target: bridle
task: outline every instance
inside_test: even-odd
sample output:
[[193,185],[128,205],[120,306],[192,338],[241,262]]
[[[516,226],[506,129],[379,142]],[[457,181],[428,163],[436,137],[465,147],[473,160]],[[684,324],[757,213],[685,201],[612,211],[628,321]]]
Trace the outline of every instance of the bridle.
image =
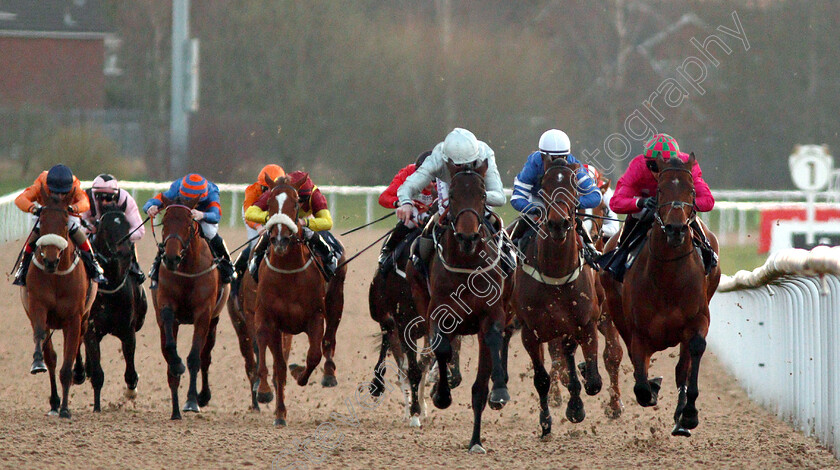
[[[551,194],[552,198],[544,203],[548,205],[562,204],[566,209],[566,216],[562,218],[567,221],[567,225],[561,234],[563,239],[575,224],[574,215],[579,204],[579,200],[576,194],[573,194],[574,205],[564,200],[557,201],[553,198],[554,194]],[[571,181],[575,181],[576,175],[574,169],[563,164],[559,163],[550,165],[543,174],[540,180],[540,186],[544,191],[546,177],[552,170],[557,169],[560,173],[568,172]],[[549,208],[546,206],[546,215],[544,223],[548,225],[549,219],[547,216]],[[557,188],[559,190],[564,188]]]
[[[294,187],[288,184],[282,183],[274,187],[272,191],[277,188],[288,188],[292,189],[295,195],[294,200],[294,216],[292,219],[297,224],[298,215],[300,212],[300,203],[297,191]],[[289,237],[290,243],[294,244],[303,243],[303,240],[300,235],[302,230],[298,227],[297,233],[292,233]],[[269,241],[272,246],[276,246],[276,243],[279,237],[276,236],[269,233]],[[282,207],[278,207],[278,213],[282,213]],[[278,226],[278,234],[280,230]]]
[[[101,239],[104,244],[104,250],[97,250],[95,255],[103,267],[110,265],[114,261],[120,261],[121,255],[118,250],[120,246],[128,242],[128,236],[119,238],[113,247],[110,239],[106,237]],[[118,292],[126,283],[128,276],[128,269],[125,269],[120,283],[114,289],[106,289],[101,285],[98,292],[105,294],[112,294]],[[101,230],[97,230],[95,237],[98,241],[103,234]],[[103,214],[100,218],[100,229],[102,217],[105,217],[110,211]],[[108,284],[111,284],[110,276]]]
[[[691,202],[677,201],[671,201],[660,204],[658,204],[654,215],[655,220],[662,230],[665,231],[665,224],[660,214],[661,209],[665,207],[669,207],[666,217],[675,209],[684,212],[684,207],[690,207],[690,211],[687,216],[686,223],[688,225],[693,222],[697,214],[695,205],[696,201],[696,192],[692,187],[691,194]],[[684,172],[693,175],[690,170],[682,168],[664,168],[659,173],[657,180],[657,202],[660,198],[660,194],[659,183],[664,173],[669,171],[674,172]]]
[[[158,247],[163,251],[168,240],[173,238],[181,242],[182,248],[176,256],[177,266],[180,266],[184,261],[189,250],[192,240],[196,238],[197,232],[197,223],[192,218],[190,213],[190,223],[189,232],[186,241],[181,237],[179,233],[171,233],[165,237]],[[177,204],[173,204],[166,207],[167,211],[171,209],[182,209],[191,212],[192,209],[186,206]]]
[[[455,189],[456,178],[461,178],[469,176],[479,179],[479,188],[481,192],[481,208],[485,207],[486,203],[486,187],[484,179],[480,174],[472,169],[469,168],[458,171],[451,179],[451,184],[450,193]],[[454,216],[449,215],[449,227],[452,231],[452,232],[457,234],[456,225],[460,217],[465,214],[472,214],[476,217],[478,224],[480,230],[483,225],[483,214],[479,214],[477,210],[471,207],[460,209]]]

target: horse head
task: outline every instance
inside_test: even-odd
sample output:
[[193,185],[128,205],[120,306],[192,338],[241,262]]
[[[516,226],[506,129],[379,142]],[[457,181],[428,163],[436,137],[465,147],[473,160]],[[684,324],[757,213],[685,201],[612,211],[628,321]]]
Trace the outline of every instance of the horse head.
[[187,199],[179,197],[172,200],[163,195],[162,202],[162,209],[166,209],[162,221],[163,228],[162,233],[163,239],[162,243],[164,251],[163,260],[164,264],[168,270],[175,271],[184,261],[192,243],[196,238],[199,230],[197,224],[193,219],[191,211],[197,206],[198,199]]
[[299,203],[298,196],[298,189],[291,184],[289,177],[281,177],[274,181],[268,201],[269,218],[266,222],[265,227],[274,251],[281,256],[285,255],[293,240],[298,240],[301,233],[301,228],[298,222]]
[[447,166],[451,177],[448,214],[450,226],[462,252],[468,255],[474,254],[481,238],[480,233],[486,201],[486,190],[484,177],[488,168],[489,163],[486,159],[482,161],[458,165],[447,162]]
[[572,164],[568,163],[565,158],[558,158],[552,159],[547,155],[543,154],[544,173],[541,182],[541,195],[546,207],[544,222],[550,236],[555,239],[564,240],[575,222],[575,212],[579,199],[579,191],[576,174],[580,167],[578,163]]
[[132,247],[128,237],[130,225],[124,213],[120,211],[107,211],[100,217],[96,234],[91,241],[97,257],[102,265],[108,279],[121,279],[131,261],[132,255]]
[[62,194],[50,194],[42,187],[41,192],[41,198],[46,204],[42,207],[39,221],[40,235],[36,244],[46,272],[51,273],[56,271],[63,254],[68,245],[68,222],[69,216],[68,207],[72,201],[72,193]]
[[696,161],[693,151],[685,163],[679,158],[670,158],[667,162],[660,157],[656,160],[657,176],[657,196],[658,206],[654,216],[656,221],[665,234],[667,243],[671,246],[676,247],[683,244],[690,224],[696,216],[695,203],[695,192],[692,171]]

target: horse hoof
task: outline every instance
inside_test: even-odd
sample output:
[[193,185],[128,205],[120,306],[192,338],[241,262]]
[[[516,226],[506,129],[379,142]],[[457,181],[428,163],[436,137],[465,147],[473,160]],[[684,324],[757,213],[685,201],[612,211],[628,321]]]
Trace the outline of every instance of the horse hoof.
[[287,367],[289,367],[289,371],[295,380],[299,380],[298,379],[304,370],[304,367],[300,365],[296,364],[291,364]]
[[96,413],[101,413],[101,407],[95,405],[93,409],[93,412]]
[[500,410],[504,407],[506,403],[510,401],[510,396],[506,388],[498,388],[491,391],[488,399],[488,403],[491,409],[496,410]]
[[448,378],[448,382],[451,389],[455,389],[461,384],[462,380],[462,376],[459,369],[451,369]]
[[606,417],[610,419],[619,419],[623,412],[623,405],[619,402],[618,406],[610,405],[606,406],[604,410]]
[[552,382],[549,392],[549,401],[551,406],[559,408],[563,403],[563,399],[562,394],[559,387],[556,382]]
[[658,396],[658,392],[660,391],[661,387],[661,383],[663,379],[664,378],[660,376],[649,380],[649,384],[654,396]]
[[582,422],[585,418],[585,412],[582,400],[580,397],[571,397],[567,406],[566,412],[566,416],[569,421],[573,423],[578,423]]
[[470,447],[469,452],[469,453],[474,454],[485,454],[487,453],[485,449],[479,444],[475,444]]
[[59,412],[59,418],[69,419],[71,418],[71,414],[68,408],[62,408]]
[[180,412],[176,411],[173,411],[170,420],[174,421],[183,419],[182,418]]
[[541,438],[544,438],[550,434],[552,425],[552,419],[549,411],[545,410],[540,412],[540,425],[542,432]]
[[169,375],[173,377],[181,376],[182,375],[186,372],[186,368],[182,361],[179,361],[177,364],[169,366]]
[[653,406],[657,404],[657,399],[650,388],[645,386],[641,384],[636,384],[634,387],[634,391],[638,404],[643,407],[649,407]]
[[82,370],[81,372],[75,371],[74,370],[73,379],[73,383],[77,385],[81,385],[85,382],[86,378],[85,372]]
[[691,436],[691,432],[678,424],[675,424],[675,426],[671,433],[672,436],[676,436],[689,437]]
[[699,421],[698,414],[696,410],[692,410],[684,409],[682,414],[680,418],[679,425],[686,429],[694,429],[699,425]]
[[409,421],[409,427],[414,428],[420,428],[421,426],[421,422],[419,416],[412,416]]
[[182,410],[185,412],[189,412],[200,413],[200,408],[197,402],[193,400],[188,400],[185,404]]
[[284,427],[286,426],[286,422],[285,419],[280,419],[278,418],[274,420],[274,426],[279,427]]
[[258,392],[257,395],[257,399],[258,403],[264,403],[262,404],[270,403],[273,399],[273,392],[269,391],[267,392]]
[[54,417],[59,415],[59,413],[57,410],[51,409],[50,411],[46,413],[46,416]]
[[129,400],[134,400],[137,396],[136,384],[135,383],[135,388],[127,388],[124,393],[124,397]]
[[200,393],[198,397],[198,406],[201,407],[206,406],[209,402],[211,398],[211,393],[209,389],[205,389],[200,392]]
[[384,391],[384,387],[379,380],[375,379],[372,383],[369,384],[368,391],[372,397],[377,398],[381,396]]
[[34,375],[35,374],[46,372],[48,370],[43,360],[34,360],[31,366],[30,373]]
[[451,394],[446,394],[445,396],[439,393],[435,393],[433,396],[433,404],[439,409],[446,409],[451,405],[452,401]]
[[333,375],[323,375],[321,383],[322,387],[329,388],[337,386],[337,380],[335,376]]

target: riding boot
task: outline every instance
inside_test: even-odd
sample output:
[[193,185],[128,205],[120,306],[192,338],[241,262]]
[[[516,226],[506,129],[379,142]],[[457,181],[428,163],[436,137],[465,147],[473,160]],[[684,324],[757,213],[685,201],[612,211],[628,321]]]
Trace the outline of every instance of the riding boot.
[[611,251],[603,254],[596,261],[600,267],[610,274],[619,282],[623,282],[624,273],[626,269],[625,265],[628,254],[628,246],[630,242],[634,238],[633,234],[640,220],[636,217],[628,216],[625,221],[619,236],[617,247]]
[[135,280],[138,285],[143,284],[146,278],[146,277],[139,265],[136,255],[136,246],[132,246],[132,260],[129,266],[129,273]]
[[91,280],[96,283],[106,283],[107,281],[104,275],[104,271],[96,260],[89,242],[83,231],[78,229],[69,231],[71,237],[78,247],[81,258],[84,264],[88,275]]
[[428,278],[429,273],[428,270],[429,262],[434,250],[434,242],[432,238],[432,230],[438,230],[438,224],[439,214],[434,214],[429,220],[421,233],[413,243],[411,249],[410,260],[416,269],[423,277]]
[[243,275],[248,266],[248,261],[250,254],[250,245],[247,245],[244,250],[240,252],[234,264],[234,273],[231,285],[231,290],[230,294],[233,299],[238,295],[238,291],[242,281]]
[[151,280],[150,289],[156,289],[158,282],[158,278],[159,268],[163,254],[163,249],[159,248],[157,253],[154,259],[149,273],[149,277]]
[[576,217],[576,230],[583,240],[583,245],[582,250],[585,262],[597,271],[601,269],[597,261],[602,254],[596,249],[589,233],[585,229],[580,219]]
[[378,268],[380,273],[384,275],[394,267],[395,263],[394,251],[401,241],[402,242],[412,229],[401,222],[399,222],[384,243],[379,255]]
[[258,239],[258,241],[254,248],[254,254],[248,263],[248,269],[255,282],[258,282],[258,278],[259,268],[263,259],[269,243],[269,237],[264,234]]
[[718,256],[713,249],[697,219],[696,218],[689,224],[693,231],[696,237],[694,243],[699,248],[704,267],[705,274],[709,274],[713,268],[718,265]]
[[29,251],[24,251],[20,264],[17,271],[15,275],[15,279],[12,285],[22,286],[26,286],[26,276],[34,254],[34,249]]
[[209,245],[214,256],[218,260],[218,268],[222,284],[228,284],[231,282],[234,271],[234,269],[230,259],[230,255],[224,241],[220,235],[216,234],[214,238],[209,240]]
[[326,280],[329,281],[333,278],[336,272],[338,264],[338,258],[330,246],[319,233],[315,233],[308,241],[310,246],[318,255],[321,259],[324,267]]

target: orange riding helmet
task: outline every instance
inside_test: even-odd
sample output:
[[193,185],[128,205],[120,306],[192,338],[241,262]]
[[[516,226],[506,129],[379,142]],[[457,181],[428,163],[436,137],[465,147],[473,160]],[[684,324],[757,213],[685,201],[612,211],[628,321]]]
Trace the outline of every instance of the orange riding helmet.
[[263,186],[267,187],[271,186],[271,182],[275,181],[279,178],[287,175],[281,166],[274,164],[268,164],[262,168],[259,174],[258,183]]

